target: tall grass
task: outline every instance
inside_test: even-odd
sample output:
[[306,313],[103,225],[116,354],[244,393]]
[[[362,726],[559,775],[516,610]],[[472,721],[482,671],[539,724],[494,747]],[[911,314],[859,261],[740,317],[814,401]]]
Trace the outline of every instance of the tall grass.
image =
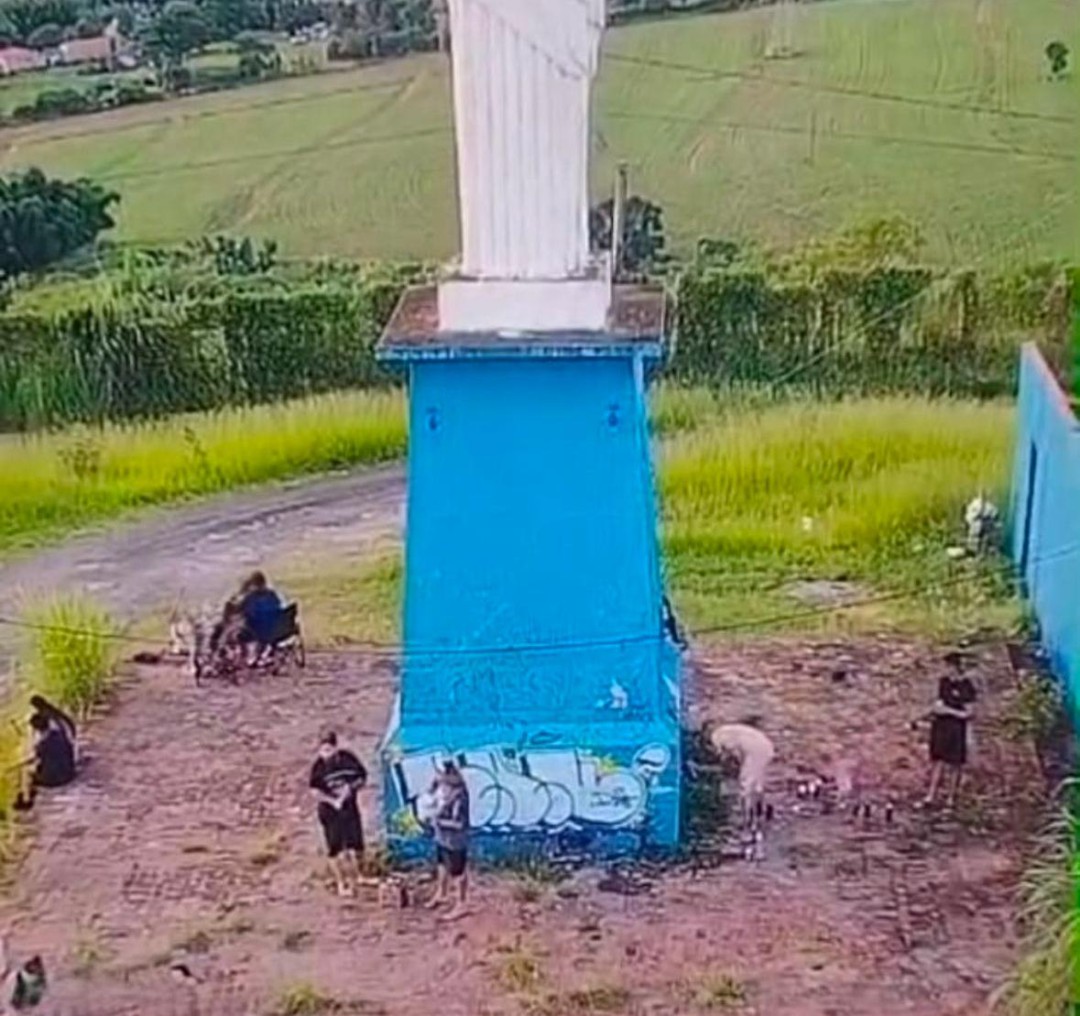
[[22,678],[36,691],[85,718],[92,706],[103,697],[118,659],[117,630],[109,614],[93,602],[81,596],[60,596],[31,606],[26,612],[25,620],[28,626],[28,641]]
[[[740,620],[744,612],[727,608],[733,593],[741,605],[750,591],[766,594],[777,584],[791,578],[844,579],[868,584],[870,591],[925,584],[956,574],[945,547],[962,537],[963,508],[980,491],[1003,502],[1012,438],[1012,408],[1005,404],[894,398],[833,403],[810,402],[740,408],[727,404],[661,443],[659,479],[670,576],[692,620],[721,623]],[[978,599],[988,588],[977,582],[966,592]],[[758,599],[768,611],[768,595]]]
[[90,600],[79,596],[64,596],[32,604],[26,611],[27,637],[15,682],[9,685],[0,712],[0,864],[9,859],[14,848],[16,827],[12,820],[15,797],[20,788],[21,763],[28,755],[30,746],[26,718],[29,712],[28,699],[35,692],[83,718],[105,695],[117,661],[116,628],[109,615]]
[[1026,929],[1023,959],[1005,997],[1005,1008],[1010,1016],[1071,1016],[1080,1010],[1080,806],[1080,784],[1072,780],[1065,786],[1063,803],[1041,834],[1036,851],[1023,879],[1021,920]]
[[159,504],[263,482],[399,457],[405,450],[406,430],[403,396],[394,392],[357,392],[256,408],[179,417],[155,424],[122,427],[86,428],[29,437],[0,437],[0,549],[36,541],[146,505]]
[[[670,387],[659,390],[651,420],[657,438],[666,564],[677,606],[691,625],[751,625],[763,619],[808,610],[787,588],[791,580],[849,579],[859,599],[920,588],[920,595],[849,611],[800,619],[798,627],[893,627],[945,635],[984,625],[1011,626],[1018,618],[1018,605],[999,563],[953,562],[945,550],[963,538],[963,507],[980,490],[1002,503],[1012,440],[1012,409],[1008,404],[896,399],[864,399],[847,403],[775,402],[761,396]],[[283,577],[301,600],[319,638],[385,639],[395,637],[402,570],[397,553],[375,561],[307,562]]]

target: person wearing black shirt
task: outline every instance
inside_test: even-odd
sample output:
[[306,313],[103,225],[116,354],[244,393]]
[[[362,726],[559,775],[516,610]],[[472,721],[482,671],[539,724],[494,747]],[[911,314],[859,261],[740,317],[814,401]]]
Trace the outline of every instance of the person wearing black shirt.
[[363,849],[363,831],[357,800],[358,791],[365,785],[367,777],[366,770],[354,754],[338,746],[337,735],[331,732],[324,736],[319,747],[318,756],[311,769],[309,785],[318,799],[317,815],[324,834],[327,851],[340,896],[351,896],[360,873],[359,864]]
[[78,752],[77,729],[74,720],[65,712],[39,694],[33,694],[29,701],[34,714],[39,714],[45,717],[51,725],[60,728],[71,744],[77,760],[78,760]]
[[35,736],[33,754],[25,763],[29,771],[29,778],[14,803],[19,810],[27,810],[34,804],[37,788],[55,788],[65,786],[74,780],[76,773],[74,747],[62,726],[49,720],[46,715],[36,712],[31,715],[30,724]]
[[972,707],[978,696],[974,684],[964,672],[965,662],[962,654],[953,652],[947,655],[945,659],[950,668],[950,673],[940,679],[937,700],[932,708],[929,744],[931,767],[930,785],[924,804],[931,805],[936,798],[946,766],[953,771],[953,779],[949,799],[949,806],[955,803],[968,755],[968,726],[972,718]]

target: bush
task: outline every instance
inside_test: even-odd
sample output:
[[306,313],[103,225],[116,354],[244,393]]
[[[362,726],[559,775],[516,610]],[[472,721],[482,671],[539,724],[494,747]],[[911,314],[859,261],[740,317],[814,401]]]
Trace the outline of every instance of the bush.
[[38,604],[26,612],[26,621],[30,628],[25,673],[31,687],[49,699],[85,718],[92,706],[101,700],[107,688],[118,658],[115,626],[107,613],[88,599],[70,595]]
[[682,276],[678,285],[675,353],[669,371],[680,380],[709,384],[760,383],[811,389],[816,392],[872,393],[896,391],[988,397],[1015,392],[1019,343],[1043,337],[1060,328],[1061,306],[1052,297],[1066,282],[1058,265],[1035,265],[1007,275],[980,278],[971,273],[936,274],[925,268],[884,266],[862,269],[820,271],[805,279],[768,270],[717,270],[700,264]]
[[223,293],[165,300],[139,295],[106,299],[49,314],[15,313],[0,316],[0,429],[26,429],[75,422],[154,418],[174,413],[272,401],[350,387],[377,385],[387,381],[374,360],[374,346],[398,291],[393,285],[328,283],[249,291],[228,286]]

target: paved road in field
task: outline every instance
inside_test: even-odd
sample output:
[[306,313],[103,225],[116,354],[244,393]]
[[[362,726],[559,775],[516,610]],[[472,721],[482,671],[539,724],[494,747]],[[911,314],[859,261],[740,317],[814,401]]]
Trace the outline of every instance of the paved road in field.
[[[266,487],[150,512],[100,531],[80,535],[53,546],[0,564],[0,616],[16,616],[27,597],[58,590],[82,590],[125,620],[170,607],[179,598],[192,607],[206,601],[219,601],[233,588],[244,571],[309,551],[320,559],[355,551],[401,533],[405,474],[400,464],[357,472]],[[0,625],[0,673],[5,653],[12,647],[12,631]]]

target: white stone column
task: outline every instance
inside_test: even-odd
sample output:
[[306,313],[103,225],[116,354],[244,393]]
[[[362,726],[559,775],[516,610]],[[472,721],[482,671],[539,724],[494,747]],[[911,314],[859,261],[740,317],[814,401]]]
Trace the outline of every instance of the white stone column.
[[440,288],[440,316],[444,330],[557,330],[565,328],[603,328],[611,287],[605,267],[594,263],[589,250],[589,167],[591,90],[597,70],[605,11],[604,0],[449,0],[456,146],[462,246],[459,272]]

